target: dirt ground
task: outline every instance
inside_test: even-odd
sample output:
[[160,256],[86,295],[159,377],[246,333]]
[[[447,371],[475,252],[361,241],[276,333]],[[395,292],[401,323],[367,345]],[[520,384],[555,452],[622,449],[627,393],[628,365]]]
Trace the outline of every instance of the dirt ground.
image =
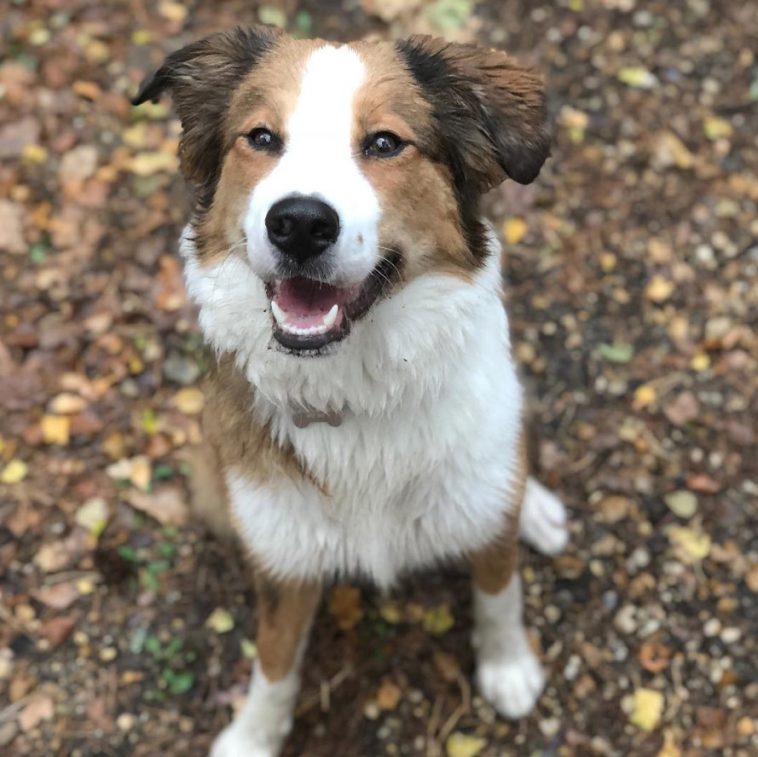
[[187,446],[198,437],[199,379],[206,362],[174,252],[189,201],[175,161],[177,126],[168,102],[135,111],[127,102],[140,80],[168,51],[211,30],[262,20],[331,39],[402,35],[417,30],[502,46],[546,72],[556,127],[554,154],[534,186],[504,185],[487,202],[508,246],[507,271],[514,343],[530,393],[539,436],[535,456],[540,476],[564,496],[573,517],[571,548],[556,561],[526,553],[522,564],[528,621],[551,678],[534,714],[518,723],[503,723],[470,688],[468,577],[458,567],[418,576],[387,598],[366,587],[338,586],[323,605],[305,665],[305,681],[288,755],[338,756],[411,755],[745,755],[758,753],[758,561],[755,423],[758,292],[758,5],[738,0],[556,0],[552,2],[448,0],[355,0],[297,3],[4,0],[0,19],[0,754],[13,755],[202,755],[243,695],[255,650],[251,640],[255,609],[241,555],[186,521]]

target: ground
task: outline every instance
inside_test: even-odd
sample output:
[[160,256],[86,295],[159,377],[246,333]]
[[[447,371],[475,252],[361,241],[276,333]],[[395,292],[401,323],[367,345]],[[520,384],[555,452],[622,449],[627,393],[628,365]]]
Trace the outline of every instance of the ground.
[[165,53],[210,30],[259,19],[330,38],[403,35],[415,29],[502,46],[546,73],[556,134],[553,156],[534,186],[504,185],[487,202],[505,241],[514,345],[532,400],[538,474],[566,500],[572,515],[572,545],[558,560],[526,553],[522,563],[528,622],[550,676],[535,713],[518,723],[501,722],[472,689],[468,579],[458,566],[415,577],[387,598],[366,587],[338,586],[324,604],[307,657],[304,689],[287,755],[749,755],[758,749],[756,454],[751,408],[756,396],[756,318],[758,303],[758,70],[755,58],[758,6],[736,0],[429,1],[359,0],[297,3],[10,0],[0,18],[0,392],[0,748],[4,755],[202,755],[243,694],[253,655],[254,601],[240,554],[186,520],[186,450],[197,435],[202,395],[196,388],[205,360],[174,252],[189,201],[174,160],[178,127],[167,102],[134,111],[126,99]]

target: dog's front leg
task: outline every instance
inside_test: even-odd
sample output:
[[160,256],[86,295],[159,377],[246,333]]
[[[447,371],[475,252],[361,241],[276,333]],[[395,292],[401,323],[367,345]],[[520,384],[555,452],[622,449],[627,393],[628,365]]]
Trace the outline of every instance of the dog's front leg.
[[540,663],[530,646],[523,623],[523,615],[521,583],[517,567],[517,539],[518,529],[515,518],[509,518],[505,532],[490,545],[472,556],[474,629],[473,638],[477,660],[477,683],[482,694],[502,716],[513,719],[522,717],[529,713],[535,704],[544,686],[544,676]]
[[261,573],[256,573],[256,583],[258,622],[256,641],[258,653],[247,700],[233,721],[216,739],[211,750],[211,757],[276,757],[292,725],[294,708],[299,688],[299,668],[307,641],[308,632],[320,598],[320,587],[314,584],[277,582]]

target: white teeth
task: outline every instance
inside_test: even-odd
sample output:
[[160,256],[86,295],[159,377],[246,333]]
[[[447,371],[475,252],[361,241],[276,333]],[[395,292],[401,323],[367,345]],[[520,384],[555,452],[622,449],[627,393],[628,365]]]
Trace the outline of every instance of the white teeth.
[[288,315],[278,304],[275,300],[271,300],[271,310],[276,322],[282,330],[288,333],[300,336],[307,336],[325,333],[331,329],[335,324],[339,313],[339,306],[336,302],[328,312],[324,315],[320,324],[307,328],[302,328],[288,322]]
[[337,303],[335,303],[324,317],[322,322],[322,326],[326,330],[330,329],[335,323],[338,315],[339,307]]
[[271,307],[274,318],[278,324],[284,328],[287,318],[286,314],[277,303],[274,299],[271,302]]

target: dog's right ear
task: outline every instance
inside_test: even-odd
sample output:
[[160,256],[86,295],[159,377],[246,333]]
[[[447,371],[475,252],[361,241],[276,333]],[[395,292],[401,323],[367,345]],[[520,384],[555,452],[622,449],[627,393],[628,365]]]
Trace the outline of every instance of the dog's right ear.
[[218,33],[190,44],[169,55],[159,69],[144,79],[131,103],[136,106],[149,100],[155,102],[167,91],[172,97],[182,125],[180,156],[183,173],[200,189],[212,190],[220,168],[223,146],[223,123],[233,92],[241,80],[266,53],[276,45],[281,32],[271,27],[258,26],[249,28],[236,28],[228,32]]

